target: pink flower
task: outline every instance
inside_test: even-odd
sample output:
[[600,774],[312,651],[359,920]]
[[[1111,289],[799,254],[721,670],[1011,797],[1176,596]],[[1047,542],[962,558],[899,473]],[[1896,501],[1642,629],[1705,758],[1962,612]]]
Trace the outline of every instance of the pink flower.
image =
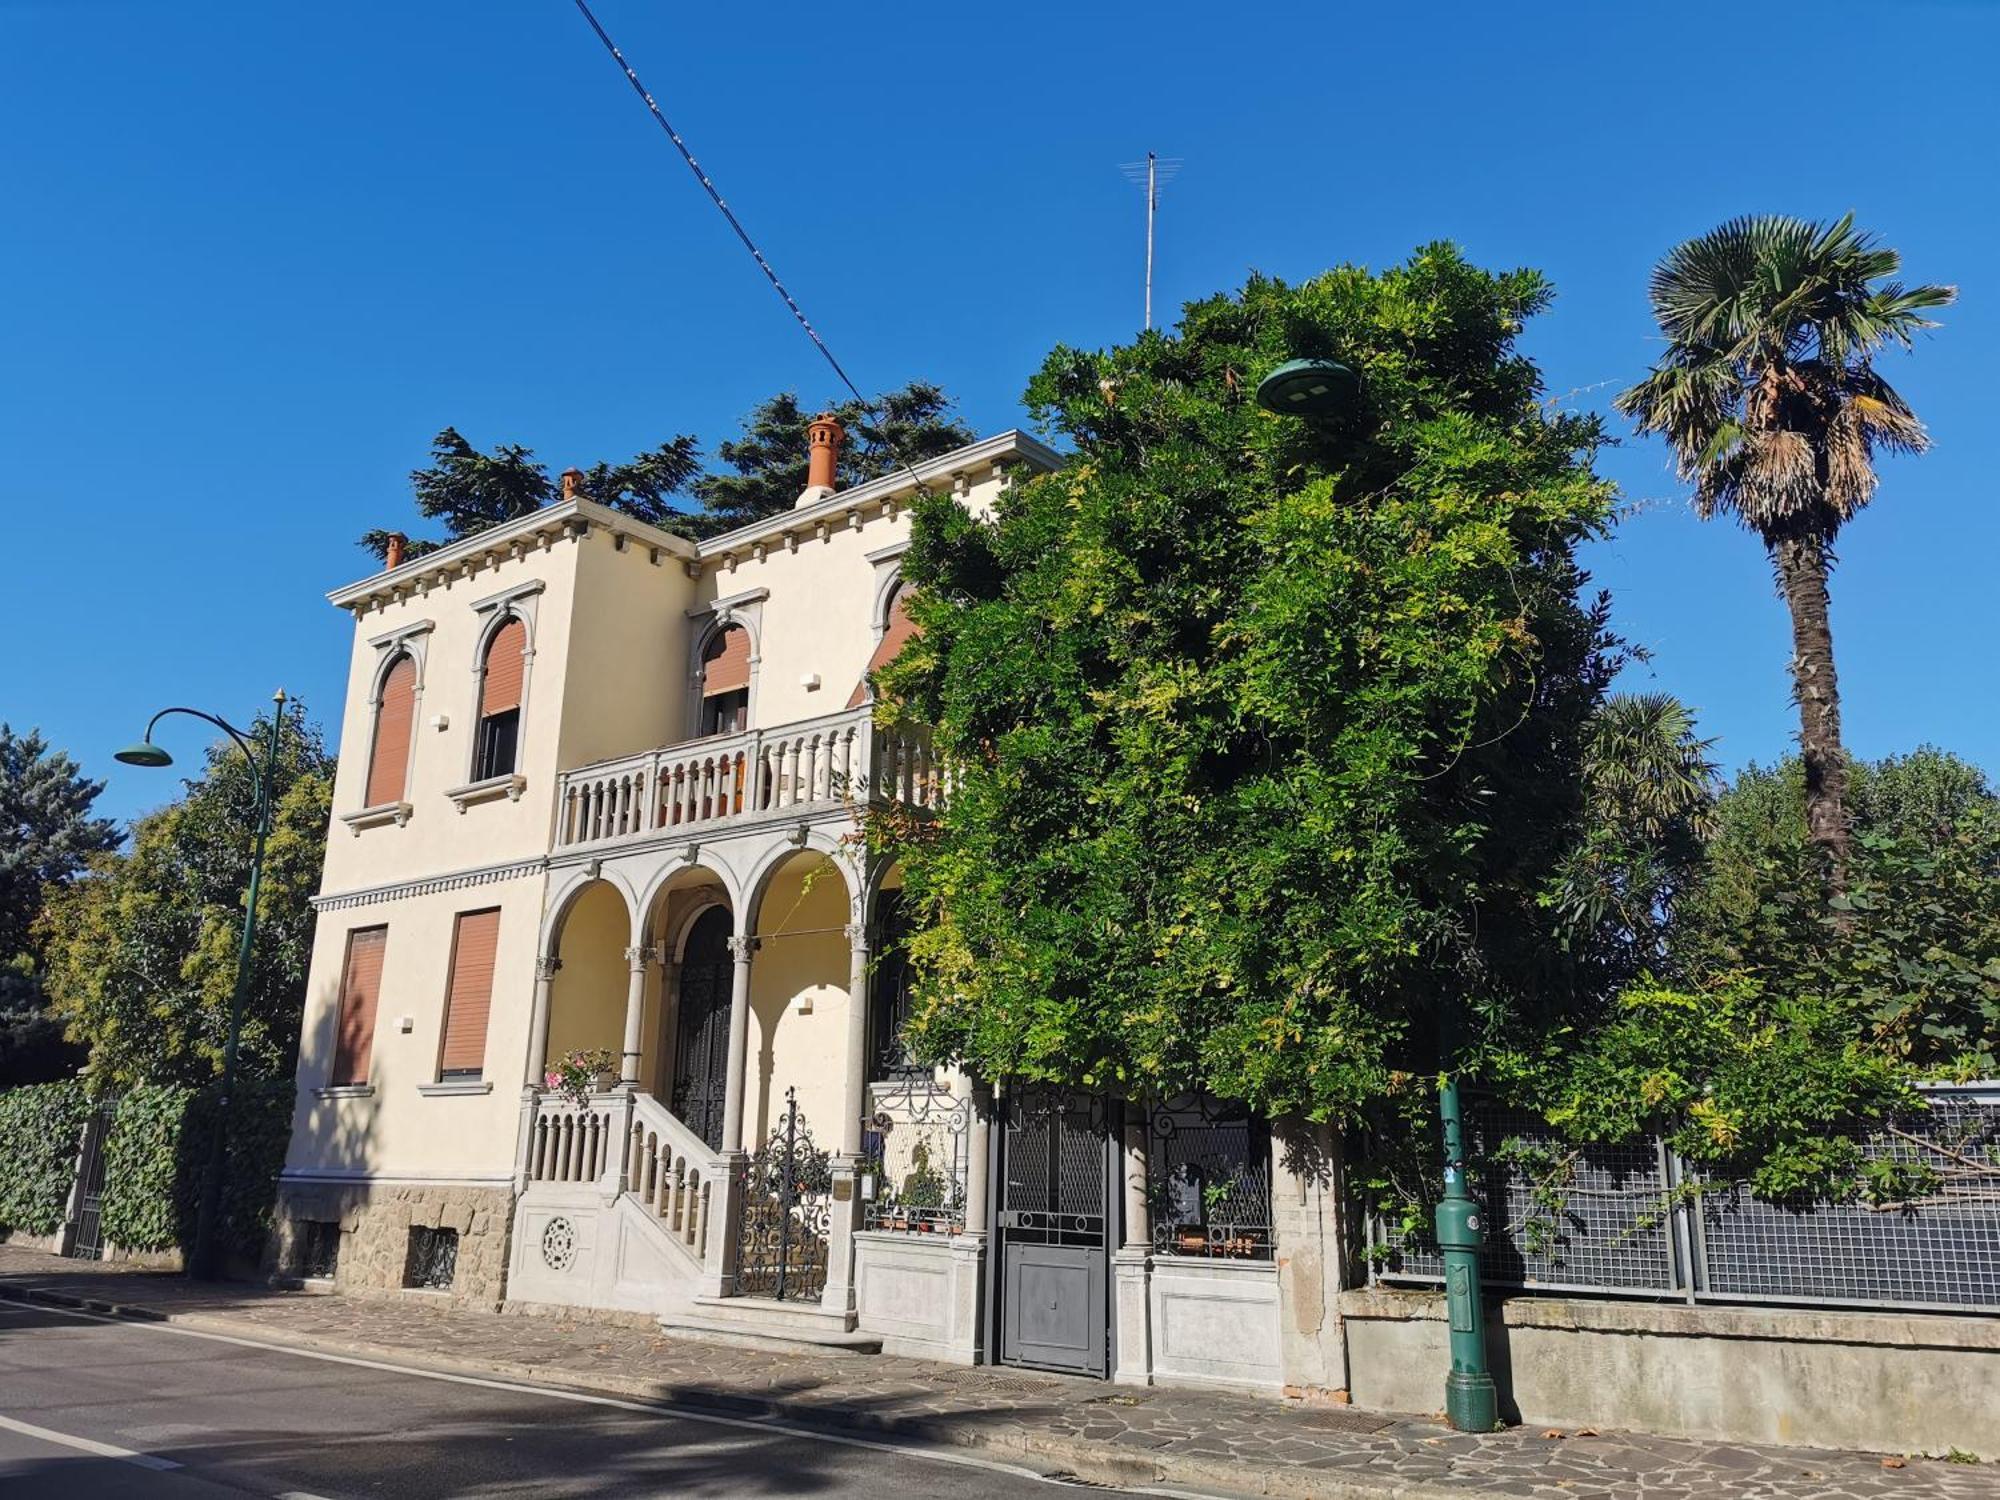
[[545,1074],[545,1087],[549,1089],[555,1089],[560,1087],[562,1082],[562,1076],[559,1072],[550,1071]]

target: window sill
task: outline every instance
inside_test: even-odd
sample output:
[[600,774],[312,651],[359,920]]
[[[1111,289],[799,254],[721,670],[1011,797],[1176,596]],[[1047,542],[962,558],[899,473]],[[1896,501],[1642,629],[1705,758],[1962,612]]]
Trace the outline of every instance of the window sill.
[[451,1079],[418,1085],[419,1094],[428,1098],[470,1096],[489,1094],[494,1086],[490,1081],[467,1078],[463,1079]]
[[406,802],[399,801],[364,808],[357,811],[341,815],[341,819],[356,837],[363,829],[393,823],[399,826],[406,824],[413,808]]
[[516,772],[477,781],[447,790],[445,794],[457,807],[461,814],[471,805],[496,800],[502,797],[515,801],[519,800],[526,786],[526,778]]
[[373,1097],[376,1091],[373,1084],[356,1084],[332,1085],[315,1088],[313,1092],[315,1098],[321,1100],[360,1099]]

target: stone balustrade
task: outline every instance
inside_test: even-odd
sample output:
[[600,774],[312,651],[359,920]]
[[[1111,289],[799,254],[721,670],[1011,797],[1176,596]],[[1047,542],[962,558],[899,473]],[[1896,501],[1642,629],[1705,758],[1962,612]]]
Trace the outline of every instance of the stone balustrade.
[[927,734],[917,730],[876,726],[870,705],[814,719],[700,740],[592,764],[562,774],[555,841],[557,849],[605,845],[683,829],[693,830],[769,816],[889,803],[921,808],[942,805],[947,783]]

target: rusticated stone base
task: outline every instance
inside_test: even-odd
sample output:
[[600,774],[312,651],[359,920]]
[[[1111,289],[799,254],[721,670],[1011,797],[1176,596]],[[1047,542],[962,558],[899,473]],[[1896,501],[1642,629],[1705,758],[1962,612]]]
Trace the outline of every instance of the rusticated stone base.
[[334,1286],[337,1291],[366,1295],[398,1295],[405,1289],[412,1226],[457,1230],[458,1248],[453,1284],[443,1295],[470,1305],[496,1310],[504,1300],[508,1244],[515,1199],[506,1187],[357,1183],[281,1183],[267,1261],[270,1272],[283,1279],[301,1275],[305,1222],[337,1222],[340,1228]]

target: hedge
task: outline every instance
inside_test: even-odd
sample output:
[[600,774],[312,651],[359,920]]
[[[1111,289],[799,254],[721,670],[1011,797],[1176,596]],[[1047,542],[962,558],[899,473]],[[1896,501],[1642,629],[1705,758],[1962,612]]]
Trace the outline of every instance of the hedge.
[[79,1079],[70,1079],[0,1091],[0,1227],[46,1236],[60,1229],[76,1172],[82,1128],[91,1107]]
[[[207,1159],[216,1091],[175,1085],[141,1085],[122,1096],[105,1142],[106,1174],[102,1219],[104,1241],[133,1251],[192,1249],[201,1173]],[[295,1089],[287,1082],[239,1085],[231,1121],[223,1181],[221,1243],[228,1252],[250,1260],[258,1257],[269,1229],[276,1182],[288,1141]]]

